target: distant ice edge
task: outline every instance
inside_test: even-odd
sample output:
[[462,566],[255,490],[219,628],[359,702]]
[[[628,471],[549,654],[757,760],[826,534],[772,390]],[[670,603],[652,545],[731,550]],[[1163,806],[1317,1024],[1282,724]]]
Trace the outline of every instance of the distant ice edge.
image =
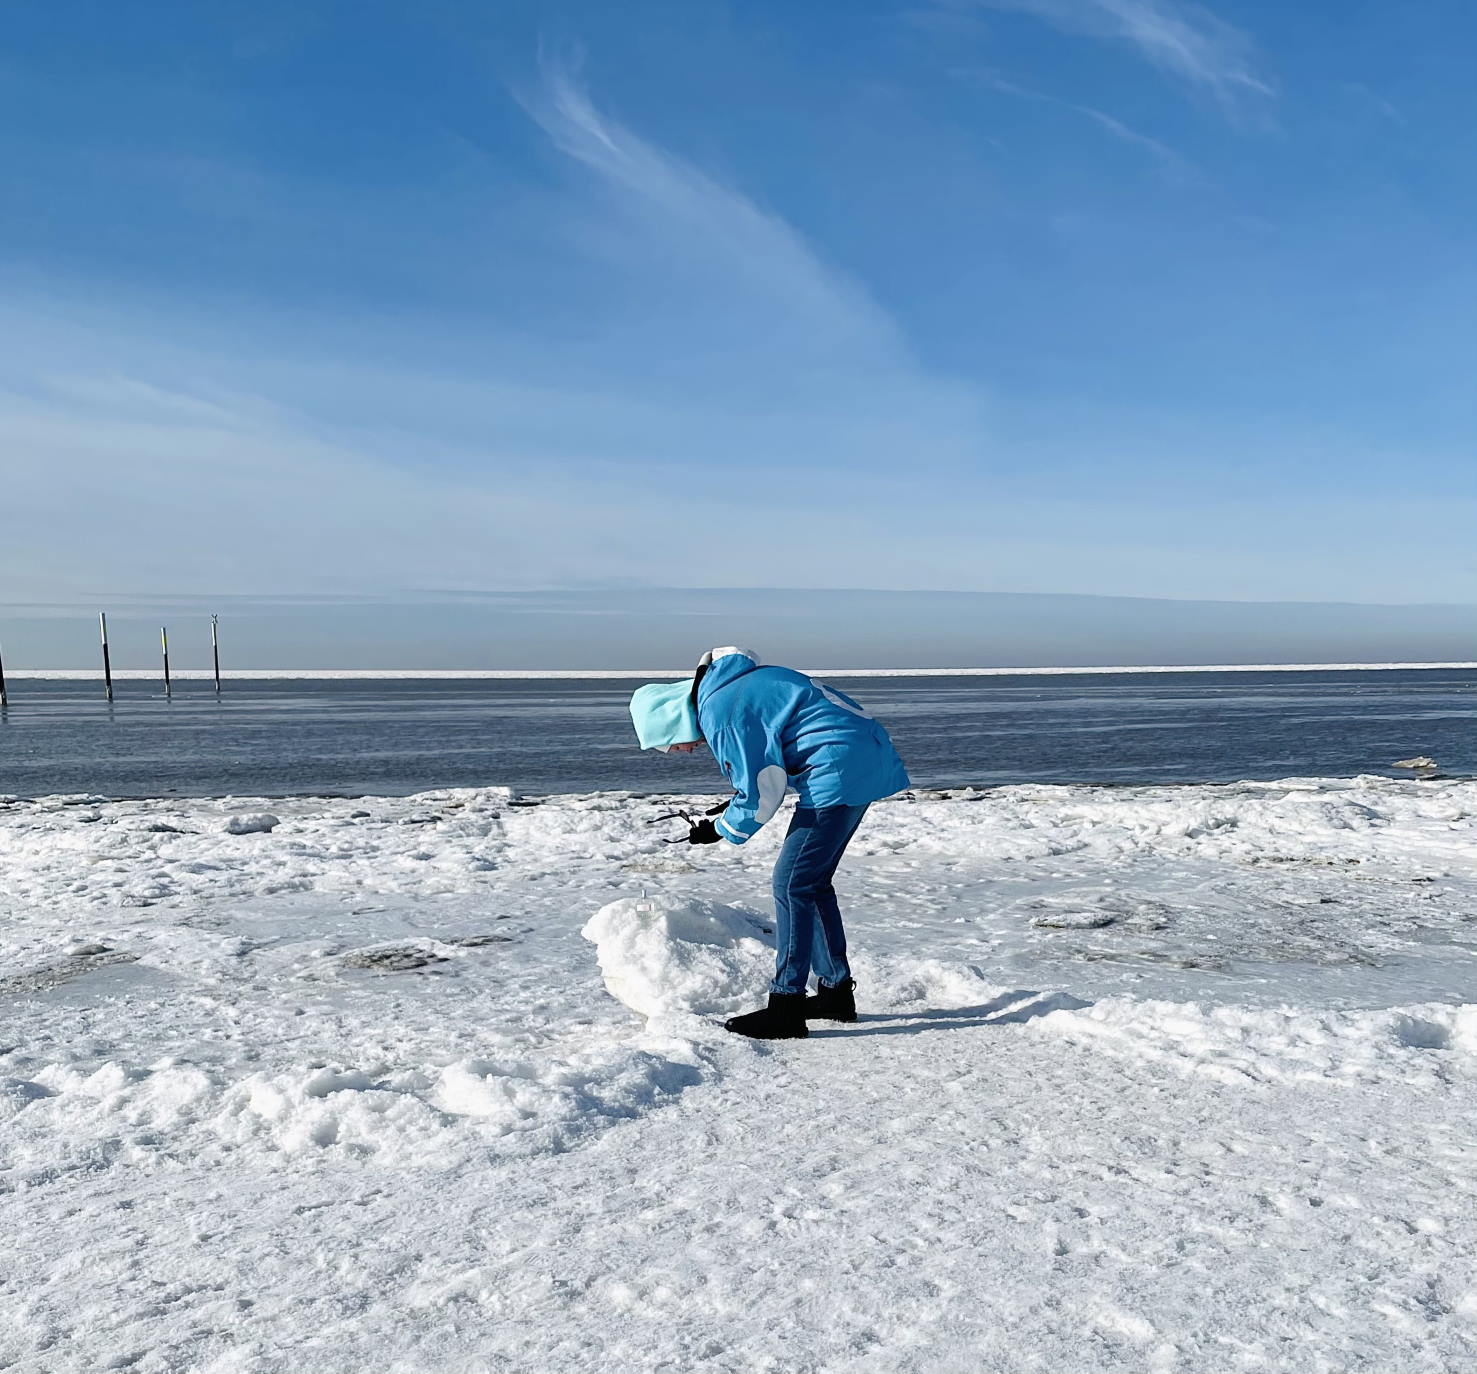
[[[1239,673],[1430,670],[1477,670],[1477,662],[1390,662],[1386,663],[1317,663],[1076,666],[1054,666],[907,668],[812,668],[803,670],[812,676],[861,678],[924,677],[1118,675],[1188,673]],[[228,680],[637,680],[659,678],[679,678],[690,675],[691,669],[615,669],[404,670],[382,669],[343,670],[323,669],[238,669],[222,674]],[[92,680],[98,676],[97,669],[10,669],[6,676],[16,680]],[[160,675],[156,669],[113,670],[112,676],[119,680],[154,680]],[[199,669],[173,669],[171,676],[177,680],[212,680],[212,671]]]

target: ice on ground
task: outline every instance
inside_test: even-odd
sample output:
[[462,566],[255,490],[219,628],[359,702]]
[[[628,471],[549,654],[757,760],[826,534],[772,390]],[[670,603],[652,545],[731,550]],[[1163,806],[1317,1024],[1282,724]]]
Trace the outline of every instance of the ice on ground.
[[[646,823],[675,800],[612,795],[514,800],[504,789],[461,789],[405,798],[110,801],[96,796],[0,801],[0,1299],[0,1366],[26,1374],[301,1374],[695,1369],[721,1374],[946,1374],[950,1371],[1454,1374],[1477,1366],[1477,783],[1357,778],[1175,788],[1022,787],[905,797],[873,807],[838,877],[862,1011],[856,1024],[815,1023],[806,1043],[761,1045],[723,1034],[721,1018],[759,1003],[772,972],[769,879],[785,816],[749,844],[673,854]],[[276,816],[271,832],[222,833],[232,816]]]
[[1334,1010],[1315,1012],[1293,1006],[1278,1009],[1172,1003],[1115,997],[1055,1014],[1036,1028],[1039,1033],[1065,1037],[1148,1063],[1210,1076],[1228,1084],[1326,1082],[1439,1086],[1477,1078],[1477,1005],[1455,1006],[1437,1004],[1371,1011]]
[[774,966],[773,924],[758,913],[739,906],[699,900],[635,898],[608,903],[582,928],[581,935],[595,944],[600,970],[610,995],[648,1019],[685,1015],[714,1016],[739,1013],[771,979]]

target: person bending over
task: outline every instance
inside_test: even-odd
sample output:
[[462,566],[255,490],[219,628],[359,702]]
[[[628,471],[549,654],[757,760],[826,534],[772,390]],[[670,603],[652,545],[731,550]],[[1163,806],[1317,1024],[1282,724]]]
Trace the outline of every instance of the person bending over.
[[[704,740],[736,792],[720,816],[693,824],[688,842],[743,844],[775,815],[788,788],[798,792],[797,805],[772,877],[776,919],[776,971],[765,1008],[727,1020],[726,1030],[755,1038],[780,1039],[807,1036],[806,1019],[856,1020],[854,985],[847,960],[845,936],[832,880],[842,856],[871,803],[910,786],[904,766],[885,729],[851,698],[792,669],[762,664],[750,650],[724,646],[704,654],[691,681],[643,685],[632,695],[631,712],[641,748],[688,753]],[[812,968],[817,976],[817,992],[807,999],[806,988]]]

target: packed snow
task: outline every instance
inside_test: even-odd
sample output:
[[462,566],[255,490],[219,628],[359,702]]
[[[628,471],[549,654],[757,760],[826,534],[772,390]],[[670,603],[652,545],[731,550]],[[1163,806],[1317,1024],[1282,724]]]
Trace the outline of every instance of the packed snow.
[[785,815],[744,848],[669,846],[671,797],[518,797],[496,788],[355,799],[0,800],[0,1369],[65,1374],[124,1368],[144,1374],[471,1374],[659,1369],[810,1374],[1145,1371],[1475,1371],[1477,1353],[1477,782],[1362,778],[1132,789],[1044,786],[913,794],[874,806],[839,875],[863,1015],[851,1026],[817,1022],[805,1042],[753,1043],[723,1033],[722,1017],[760,1002],[773,958],[768,879]]

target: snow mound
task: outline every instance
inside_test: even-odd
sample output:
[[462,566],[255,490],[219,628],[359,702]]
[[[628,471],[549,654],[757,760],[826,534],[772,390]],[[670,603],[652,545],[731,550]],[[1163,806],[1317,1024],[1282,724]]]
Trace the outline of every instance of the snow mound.
[[633,1040],[538,1046],[487,1036],[494,1057],[395,1067],[297,1063],[282,1069],[239,1076],[227,1066],[160,1061],[148,1066],[111,1060],[98,1065],[43,1065],[31,1079],[0,1076],[0,1169],[21,1183],[166,1158],[246,1169],[281,1155],[332,1165],[358,1164],[394,1168],[463,1166],[473,1160],[557,1153],[575,1147],[611,1126],[659,1107],[701,1079],[706,1060],[688,1044],[643,1034]]
[[1079,1008],[1060,1011],[1035,1023],[1041,1032],[1235,1085],[1302,1082],[1434,1084],[1473,1071],[1477,1050],[1477,1005],[1428,1004],[1375,1010],[1325,1010],[1294,1006],[1267,1008],[1144,1000],[1116,995]]
[[748,1008],[773,977],[773,926],[757,913],[740,906],[699,899],[626,898],[604,906],[583,926],[582,935],[596,945],[598,962],[608,991],[619,1001],[647,1018],[688,1014],[706,1016],[733,1014]]
[[227,819],[222,828],[225,833],[235,835],[271,832],[280,822],[278,817],[270,813],[260,812],[233,815]]

